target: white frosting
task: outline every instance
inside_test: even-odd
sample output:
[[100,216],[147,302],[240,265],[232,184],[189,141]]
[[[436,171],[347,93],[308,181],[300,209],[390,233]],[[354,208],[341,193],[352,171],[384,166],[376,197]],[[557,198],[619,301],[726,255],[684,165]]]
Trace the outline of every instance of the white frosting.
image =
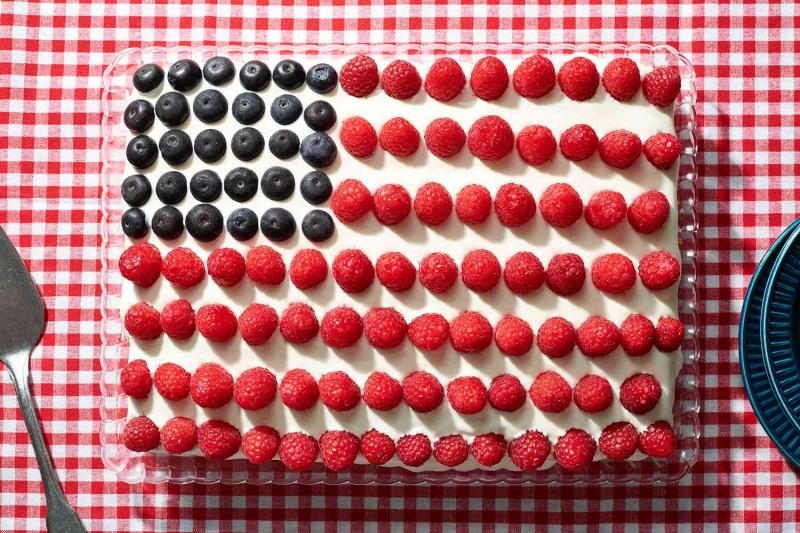
[[[455,158],[439,159],[422,147],[409,158],[395,158],[379,148],[369,159],[354,159],[340,146],[337,130],[343,119],[359,114],[378,130],[390,117],[403,116],[422,133],[430,120],[447,116],[459,122],[466,132],[477,118],[495,113],[508,121],[515,133],[530,124],[546,125],[558,139],[565,129],[580,122],[591,125],[600,136],[619,128],[637,133],[643,141],[657,132],[674,132],[672,108],[659,109],[647,102],[640,91],[631,102],[618,103],[600,86],[594,98],[584,102],[569,101],[557,87],[541,100],[522,99],[510,86],[500,101],[484,102],[473,95],[468,85],[459,97],[448,103],[436,102],[422,90],[409,101],[396,101],[378,89],[367,98],[353,98],[339,88],[323,96],[305,87],[292,91],[305,106],[321,98],[333,104],[339,120],[330,133],[339,146],[339,158],[326,170],[335,186],[345,178],[357,178],[373,191],[384,183],[401,183],[412,195],[424,183],[437,180],[454,196],[465,184],[480,183],[494,193],[505,182],[524,184],[538,201],[545,187],[561,181],[573,185],[586,203],[593,194],[606,188],[621,192],[628,203],[645,190],[661,190],[673,206],[666,225],[653,235],[640,235],[624,221],[611,231],[594,230],[582,219],[568,229],[552,229],[538,212],[532,221],[520,228],[506,229],[493,214],[485,224],[467,227],[453,213],[445,223],[432,229],[423,225],[413,213],[397,226],[384,227],[370,214],[350,226],[336,221],[336,233],[326,242],[314,246],[300,232],[301,219],[312,208],[299,194],[299,181],[311,169],[298,155],[283,162],[266,150],[254,162],[239,162],[229,151],[220,162],[207,165],[194,156],[178,168],[189,180],[196,171],[210,167],[223,178],[233,167],[246,166],[261,176],[269,166],[284,166],[293,172],[298,189],[284,202],[269,201],[261,192],[242,205],[224,195],[214,202],[225,217],[237,207],[248,206],[260,216],[268,207],[281,206],[292,212],[299,226],[295,236],[283,243],[271,243],[262,235],[241,244],[225,233],[213,243],[198,243],[186,233],[174,242],[162,242],[151,233],[147,238],[165,253],[171,248],[188,245],[205,261],[211,251],[227,245],[244,253],[255,244],[268,244],[281,252],[288,267],[295,250],[317,246],[330,263],[340,249],[361,248],[374,262],[383,252],[400,251],[416,264],[431,251],[444,251],[459,263],[465,253],[476,248],[490,249],[502,263],[517,251],[530,250],[546,265],[554,254],[571,251],[580,255],[589,269],[595,257],[617,251],[637,262],[651,250],[666,250],[677,257],[676,220],[676,166],[668,172],[659,171],[642,156],[630,169],[618,170],[604,164],[597,154],[583,163],[570,162],[559,153],[552,162],[535,168],[524,163],[515,151],[499,162],[482,162],[465,147]],[[317,378],[333,370],[344,370],[362,387],[368,375],[379,369],[399,379],[419,368],[436,375],[445,387],[456,376],[476,375],[488,386],[493,377],[507,372],[518,376],[526,388],[542,370],[555,369],[573,385],[587,373],[605,375],[616,394],[613,406],[600,414],[584,414],[573,404],[559,415],[540,412],[529,400],[515,413],[503,413],[488,406],[478,415],[459,415],[446,402],[429,414],[416,414],[404,404],[390,412],[371,411],[363,402],[350,412],[336,413],[319,403],[302,414],[287,409],[278,398],[260,412],[245,412],[233,402],[218,410],[201,410],[189,398],[177,403],[165,401],[154,390],[146,400],[129,400],[130,415],[147,414],[159,426],[175,415],[189,416],[200,423],[209,418],[226,420],[244,432],[261,423],[281,432],[304,431],[318,438],[328,429],[346,429],[358,435],[374,427],[396,439],[406,434],[426,433],[432,440],[458,432],[468,439],[486,432],[502,432],[509,441],[529,428],[541,430],[553,443],[572,426],[584,429],[596,439],[610,422],[628,420],[640,431],[659,418],[671,421],[679,354],[660,353],[655,348],[644,357],[630,358],[619,348],[607,357],[592,360],[576,351],[562,359],[550,360],[535,347],[523,357],[504,356],[494,345],[481,355],[460,355],[448,345],[438,353],[421,353],[406,339],[400,347],[386,351],[373,349],[363,337],[354,347],[338,351],[325,346],[319,336],[305,345],[290,345],[276,332],[266,345],[250,347],[239,336],[223,344],[211,343],[197,333],[188,341],[174,341],[163,335],[156,341],[131,341],[129,360],[144,358],[153,371],[161,362],[175,362],[191,372],[203,362],[219,362],[236,377],[247,368],[264,365],[280,379],[291,368],[304,368]],[[338,287],[330,276],[317,288],[301,292],[287,279],[278,287],[257,287],[247,277],[234,288],[221,288],[208,278],[190,290],[180,290],[162,279],[146,290],[125,282],[122,294],[122,312],[140,300],[159,308],[176,298],[186,298],[196,309],[207,303],[226,303],[237,315],[251,302],[267,303],[281,313],[291,301],[307,301],[319,317],[337,305],[350,305],[362,314],[372,307],[392,306],[410,320],[422,313],[437,312],[450,319],[466,308],[483,313],[493,324],[506,313],[526,319],[536,331],[546,318],[562,315],[578,327],[590,315],[603,315],[619,325],[630,313],[641,312],[652,320],[677,314],[677,287],[653,294],[638,281],[634,289],[621,296],[602,295],[588,279],[580,293],[570,298],[558,297],[544,286],[531,295],[513,295],[502,282],[489,294],[471,293],[460,280],[444,295],[429,294],[418,282],[406,293],[391,293],[376,280],[364,294],[347,294]],[[616,396],[622,380],[637,372],[651,372],[662,384],[663,394],[655,410],[638,417],[623,409]],[[271,120],[269,108],[274,98],[285,92],[273,83],[260,94],[268,111],[256,126],[267,140],[273,131],[289,127],[302,138],[311,132],[302,119],[283,127]],[[181,127],[192,137],[207,127],[217,128],[229,139],[241,127],[229,113],[217,124],[205,125],[193,116]],[[154,186],[160,174],[172,169],[161,160],[143,172]],[[237,78],[220,89],[230,103],[242,90]],[[168,128],[157,122],[147,134],[157,142]],[[149,217],[161,205],[155,194],[143,208]],[[197,201],[189,195],[178,207],[185,214]],[[420,470],[446,469],[432,458]],[[204,81],[187,96],[190,102],[200,90],[212,87]],[[159,94],[141,96],[134,90],[129,99],[145,98],[155,103]],[[471,457],[459,470],[482,468]],[[504,58],[510,74],[520,59]],[[507,457],[496,468],[516,469]],[[430,64],[416,64],[423,79]],[[127,164],[125,175],[140,173]],[[592,57],[602,73],[604,61]],[[471,65],[462,61],[468,80]],[[338,70],[343,61],[330,61]],[[308,68],[317,61],[303,59]],[[172,90],[165,82],[159,91]],[[381,69],[390,61],[378,60]]]

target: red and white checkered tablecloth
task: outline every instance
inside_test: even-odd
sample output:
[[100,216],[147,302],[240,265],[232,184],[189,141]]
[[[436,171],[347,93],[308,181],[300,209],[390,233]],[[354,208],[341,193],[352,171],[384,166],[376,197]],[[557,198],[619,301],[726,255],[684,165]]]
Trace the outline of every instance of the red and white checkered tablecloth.
[[[1,0],[0,5],[0,220],[42,289],[48,309],[48,327],[32,361],[32,383],[51,453],[66,493],[90,531],[228,531],[441,530],[458,523],[458,530],[518,530],[520,524],[540,524],[543,530],[611,523],[623,531],[675,531],[685,524],[702,531],[800,528],[797,473],[785,462],[759,426],[743,391],[737,353],[738,314],[751,272],[772,239],[797,216],[800,202],[800,123],[800,6],[787,2],[749,2],[743,6],[718,6],[708,2],[565,6],[526,3],[429,5],[386,0],[374,3],[280,2],[270,6],[184,2],[167,6],[89,2]],[[691,59],[698,73],[700,156],[702,380],[702,456],[689,474],[674,486],[601,488],[574,487],[180,486],[128,486],[105,469],[99,457],[100,192],[101,78],[104,67],[124,48],[174,44],[331,43],[585,42],[669,43]],[[0,377],[0,531],[44,531],[45,506],[39,475],[9,379]]]

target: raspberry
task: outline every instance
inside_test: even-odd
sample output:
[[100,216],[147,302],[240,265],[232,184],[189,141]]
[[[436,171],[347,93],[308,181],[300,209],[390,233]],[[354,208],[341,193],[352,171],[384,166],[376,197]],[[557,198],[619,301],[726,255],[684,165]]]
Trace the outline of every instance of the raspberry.
[[479,249],[468,252],[462,260],[461,269],[461,276],[464,283],[469,289],[480,293],[484,293],[490,291],[496,286],[500,279],[501,275],[501,266],[495,255],[487,250]]
[[194,421],[188,418],[178,416],[170,419],[163,425],[160,431],[160,441],[162,446],[167,453],[174,454],[180,454],[188,452],[197,445],[197,436],[198,430]]
[[320,398],[325,406],[334,411],[347,411],[352,409],[357,406],[361,399],[361,392],[358,386],[345,372],[339,371],[335,371],[322,375],[318,383],[319,393]]
[[325,313],[320,325],[320,333],[323,341],[327,345],[334,348],[347,348],[352,346],[361,338],[363,331],[363,322],[361,316],[352,308],[345,306],[339,306]]
[[213,281],[219,285],[225,287],[231,287],[240,282],[246,273],[246,265],[243,256],[237,251],[230,248],[221,248],[212,252],[209,256],[207,261],[209,274]]
[[471,445],[471,454],[478,463],[484,466],[493,466],[499,463],[506,454],[507,444],[503,435],[495,433],[488,433],[476,436]]
[[198,443],[202,452],[207,458],[217,460],[223,460],[228,458],[235,454],[239,449],[241,444],[241,435],[237,428],[226,422],[219,420],[208,420],[200,425],[198,432]]
[[219,342],[224,342],[235,336],[237,329],[237,319],[234,313],[226,306],[219,304],[210,304],[199,308],[196,315],[196,326],[200,333],[206,338],[212,341]]
[[677,319],[670,317],[661,317],[655,328],[654,342],[657,349],[663,352],[673,352],[680,348],[685,335],[685,330],[683,324]]
[[526,400],[527,394],[525,389],[518,378],[510,374],[503,374],[493,379],[488,390],[488,399],[489,403],[492,407],[501,411],[510,412],[515,411],[523,406]]
[[669,216],[670,208],[669,202],[664,194],[658,191],[652,190],[641,194],[632,202],[628,210],[627,217],[630,224],[638,233],[651,234],[661,228]]
[[139,416],[131,419],[127,422],[123,431],[123,444],[130,450],[134,452],[145,452],[156,448],[160,442],[160,437],[158,428],[154,422],[145,416]]
[[544,463],[550,453],[551,447],[549,440],[539,431],[535,430],[529,430],[512,440],[508,448],[508,454],[510,459],[520,470],[527,471],[531,471],[539,469]]
[[495,210],[499,219],[504,226],[509,227],[518,227],[526,223],[532,219],[536,211],[536,205],[533,196],[524,186],[516,184],[510,183],[501,186],[498,191],[495,197]]
[[138,399],[142,399],[148,396],[153,384],[153,381],[147,363],[143,360],[135,360],[128,363],[121,372],[120,377],[120,384],[124,393],[132,398]]
[[442,158],[447,158],[455,155],[460,152],[466,142],[466,135],[463,129],[458,123],[451,119],[447,118],[437,118],[432,121],[425,130],[424,137],[425,144],[430,152],[436,156]]
[[387,226],[397,224],[406,218],[411,210],[411,198],[409,193],[404,187],[394,184],[386,184],[377,189],[373,195],[372,204],[373,213],[378,221],[382,224]]
[[149,287],[153,285],[160,275],[160,271],[162,260],[160,253],[153,244],[141,242],[134,245],[124,250],[119,259],[119,269],[122,276],[136,285],[143,287]]
[[472,225],[483,223],[488,217],[491,211],[492,203],[491,193],[484,186],[474,184],[463,187],[456,196],[455,209],[458,217],[463,223]]
[[645,414],[652,410],[656,405],[661,397],[662,391],[660,383],[653,375],[645,373],[640,373],[629,377],[624,381],[620,387],[619,396],[620,402],[625,409],[634,414],[641,415]]
[[217,363],[205,363],[200,365],[190,379],[190,390],[193,401],[199,406],[203,408],[217,409],[227,404],[233,396],[234,388],[234,381],[230,373]]
[[583,260],[575,254],[569,253],[554,255],[548,265],[545,275],[545,281],[550,290],[561,296],[569,296],[578,292],[582,287],[585,281],[586,275]]
[[471,376],[456,377],[447,387],[447,396],[452,408],[457,412],[463,414],[477,414],[485,408],[488,400],[488,393],[486,387],[479,378]]
[[361,117],[356,116],[345,119],[342,123],[339,129],[339,136],[342,145],[350,155],[361,158],[371,156],[377,147],[378,143],[378,136],[373,126],[366,120]]
[[293,258],[290,264],[289,271],[290,278],[293,284],[300,290],[306,290],[315,287],[321,283],[326,279],[328,272],[328,265],[322,253],[315,249],[301,249]]
[[376,262],[376,274],[381,284],[391,291],[396,292],[403,292],[409,290],[413,285],[416,280],[416,270],[413,264],[402,254],[398,252],[389,252],[380,256]]
[[440,382],[430,373],[423,371],[415,371],[405,377],[402,384],[403,392],[403,399],[413,411],[420,413],[426,413],[431,411],[437,407],[442,403],[444,396],[444,390]]
[[354,249],[347,249],[340,252],[334,259],[332,266],[333,276],[337,284],[347,293],[360,293],[370,287],[374,280],[375,274],[374,268],[370,260],[362,251]]
[[293,410],[300,411],[304,411],[312,407],[316,402],[319,397],[319,389],[316,381],[306,370],[300,369],[293,369],[286,373],[280,383],[279,392],[281,399],[286,406]]
[[327,468],[335,472],[339,472],[344,470],[353,464],[359,452],[359,441],[357,437],[350,432],[338,430],[325,432],[320,439],[319,444],[321,460]]
[[441,438],[434,443],[433,450],[433,457],[441,464],[448,467],[454,467],[460,465],[468,459],[470,449],[469,445],[463,437],[459,435],[449,435]]
[[497,323],[495,331],[495,343],[502,352],[508,355],[515,356],[520,356],[525,354],[531,349],[534,339],[533,331],[527,322],[519,318],[510,315],[506,315]]
[[160,324],[160,315],[158,311],[150,305],[144,302],[139,302],[130,307],[125,315],[124,321],[125,327],[131,337],[140,340],[152,340],[158,338],[162,332],[162,328]]
[[641,81],[639,69],[635,62],[628,58],[614,58],[605,68],[602,75],[602,82],[604,87],[610,96],[619,101],[627,101],[634,97],[639,88]]
[[572,186],[564,183],[558,183],[550,186],[544,191],[540,199],[540,207],[542,215],[546,222],[552,226],[562,228],[569,227],[581,218],[583,210],[583,204],[579,195]]
[[503,62],[494,56],[487,56],[475,62],[470,77],[470,86],[473,92],[477,97],[487,101],[497,100],[503,95],[507,88],[509,83],[509,77],[508,72]]
[[353,179],[345,179],[336,188],[331,198],[330,204],[335,216],[342,222],[347,223],[353,222],[372,210],[373,198],[369,191],[360,181]]
[[591,269],[591,275],[593,284],[600,290],[612,294],[620,294],[629,290],[634,286],[636,279],[636,272],[632,261],[624,255],[617,253],[610,253],[598,257],[593,263]]
[[403,60],[394,60],[385,68],[381,74],[380,79],[381,86],[384,92],[390,97],[401,100],[408,99],[417,94],[421,87],[422,80],[416,68],[410,62]]
[[597,193],[591,197],[585,208],[584,215],[587,222],[591,227],[602,230],[610,229],[616,226],[626,217],[627,207],[624,197],[618,192],[609,190],[605,190]]
[[563,411],[568,408],[571,402],[572,394],[572,389],[565,379],[555,371],[546,371],[539,374],[534,380],[529,390],[529,394],[535,406],[542,411],[550,413],[558,413]]
[[647,100],[658,107],[665,107],[675,102],[677,97],[680,92],[681,85],[680,72],[676,67],[661,67],[655,69],[646,75],[642,82],[642,90],[644,95]]
[[252,248],[248,253],[246,259],[246,269],[249,276],[254,283],[262,285],[278,285],[283,282],[286,274],[286,269],[284,261],[279,252],[268,246],[262,245]]
[[169,303],[164,307],[160,315],[160,324],[163,331],[171,338],[177,340],[186,339],[192,336],[196,328],[194,311],[190,303],[182,298]]
[[632,424],[628,422],[615,422],[604,428],[598,440],[600,451],[608,458],[614,460],[624,460],[629,458],[636,451],[638,444],[638,433]]
[[168,400],[177,401],[184,399],[190,394],[190,383],[191,375],[184,369],[178,365],[173,363],[165,363],[158,366],[154,373],[153,379],[155,388],[162,397]]
[[311,436],[302,432],[292,432],[284,435],[281,439],[279,450],[279,456],[281,460],[289,470],[300,472],[310,469],[318,457],[319,451],[317,441]]
[[405,435],[398,440],[396,448],[398,456],[405,465],[413,467],[418,467],[425,463],[431,456],[432,452],[431,444],[429,438],[423,434],[416,434],[412,435]]
[[575,331],[573,325],[565,319],[560,317],[553,317],[546,320],[540,327],[536,335],[537,345],[542,353],[551,358],[558,358],[566,356],[574,349],[575,343]]
[[253,303],[248,306],[243,312],[239,318],[239,329],[242,337],[248,345],[260,345],[266,343],[272,336],[278,325],[278,316],[276,311],[271,307],[265,304]]
[[379,76],[377,64],[371,57],[364,55],[358,55],[345,63],[341,68],[339,74],[339,82],[342,88],[347,94],[357,97],[363,97],[368,95],[374,91],[378,84],[379,80]]
[[246,370],[236,379],[233,392],[235,401],[242,409],[250,411],[256,411],[264,408],[270,404],[274,399],[277,389],[277,380],[273,373],[262,367],[256,367]]
[[420,220],[426,225],[433,226],[443,223],[451,214],[453,207],[453,202],[451,197],[447,190],[440,184],[433,182],[428,182],[418,189],[413,204],[414,210]]
[[478,119],[471,127],[468,133],[468,146],[471,153],[482,160],[499,160],[511,152],[514,147],[514,134],[508,122],[496,115],[490,115]]
[[431,66],[426,76],[424,85],[426,93],[436,100],[443,102],[450,101],[460,94],[466,83],[466,78],[460,65],[454,59],[447,57],[443,57],[436,60]]
[[583,57],[576,57],[564,63],[559,70],[558,75],[558,83],[565,95],[572,100],[581,101],[589,99],[593,97],[599,85],[600,78],[596,65],[590,60]]
[[581,352],[588,357],[602,357],[610,353],[618,347],[620,340],[620,335],[619,330],[615,324],[605,318],[597,316],[589,317],[578,329],[577,332],[576,343]]
[[653,345],[655,337],[655,329],[651,321],[641,314],[632,314],[623,321],[620,327],[621,340],[621,344],[625,352],[629,355],[633,357],[643,356],[650,351]]
[[677,282],[680,275],[680,265],[677,259],[665,251],[655,251],[644,257],[640,262],[638,272],[643,284],[649,289],[653,291],[657,291],[665,289]]
[[403,393],[403,389],[398,381],[384,372],[374,372],[366,380],[363,391],[363,397],[365,404],[374,410],[383,411],[387,411],[392,409],[398,405],[402,401]]
[[582,411],[589,413],[598,413],[607,409],[613,403],[613,394],[611,386],[606,378],[596,375],[589,374],[580,379],[576,384],[574,388],[574,401],[577,407]]
[[576,472],[584,470],[592,463],[597,447],[596,443],[588,433],[583,430],[574,428],[567,431],[566,434],[559,438],[554,448],[554,456],[559,465],[571,472]]
[[432,293],[440,294],[446,292],[453,284],[458,276],[458,268],[455,262],[446,254],[437,252],[425,256],[420,263],[418,273],[421,284]]
[[366,338],[373,347],[381,349],[389,349],[398,346],[406,336],[407,326],[405,319],[399,312],[392,308],[375,308],[370,310],[366,315],[364,319],[364,328]]
[[395,446],[394,442],[389,436],[374,429],[371,429],[362,435],[360,442],[360,451],[366,460],[371,464],[380,466],[389,461],[395,454]]
[[161,272],[168,281],[180,288],[187,289],[197,285],[205,276],[205,267],[202,261],[194,252],[187,248],[183,247],[179,247],[172,250],[166,254],[161,264]]
[[271,461],[277,453],[280,443],[280,437],[277,431],[271,427],[260,425],[262,426],[256,426],[250,430],[243,436],[241,444],[242,451],[249,461],[254,464],[262,464]]
[[478,312],[470,311],[465,311],[458,315],[452,322],[450,328],[450,336],[451,342],[455,350],[462,353],[473,354],[482,352],[489,347],[492,341],[492,327],[488,320]]
[[296,302],[289,305],[282,315],[279,326],[280,331],[283,336],[288,342],[296,344],[301,344],[312,340],[317,334],[319,330],[319,325],[313,309],[305,303]]
[[503,272],[503,277],[508,288],[513,292],[517,294],[527,294],[536,290],[544,283],[545,277],[544,267],[538,258],[532,252],[518,252],[507,260]]
[[545,126],[537,125],[531,125],[524,128],[519,132],[516,142],[516,148],[522,160],[531,165],[541,165],[549,161],[555,156],[557,148],[557,142],[551,130]]
[[648,161],[657,168],[663,170],[667,170],[671,168],[676,160],[682,152],[682,146],[678,138],[671,134],[667,133],[659,133],[646,140],[643,146],[643,152]]
[[652,457],[663,458],[669,457],[675,451],[675,436],[672,428],[666,421],[660,420],[650,425],[640,436],[639,445],[640,450],[647,455]]
[[442,347],[449,337],[449,323],[442,315],[434,313],[426,313],[415,318],[408,324],[407,334],[412,344],[422,351],[435,351]]
[[420,135],[417,129],[407,120],[400,117],[389,119],[382,127],[379,134],[379,141],[381,148],[388,152],[396,157],[406,157],[416,152],[420,144]]
[[601,158],[606,164],[621,169],[629,168],[638,158],[642,150],[642,143],[638,136],[626,130],[614,130],[603,137],[600,142],[599,147],[599,153]]
[[599,139],[593,128],[585,124],[579,124],[571,127],[562,133],[560,140],[560,151],[566,158],[572,161],[581,161],[586,159],[593,155],[597,149],[599,144]]
[[517,93],[526,98],[538,98],[543,96],[550,92],[554,87],[556,82],[556,74],[555,69],[551,61],[545,57],[537,54],[524,59],[516,69],[513,74],[513,86]]

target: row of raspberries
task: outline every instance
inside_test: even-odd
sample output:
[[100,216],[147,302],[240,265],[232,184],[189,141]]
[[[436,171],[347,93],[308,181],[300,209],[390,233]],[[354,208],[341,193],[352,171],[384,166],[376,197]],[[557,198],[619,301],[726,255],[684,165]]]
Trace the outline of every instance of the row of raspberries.
[[515,438],[508,445],[504,436],[497,433],[488,433],[476,436],[470,445],[462,435],[451,435],[440,438],[432,445],[429,436],[420,433],[402,436],[396,442],[389,436],[372,428],[359,438],[350,432],[340,430],[326,431],[318,441],[311,435],[301,432],[291,432],[281,436],[273,427],[256,426],[242,436],[237,428],[221,420],[209,420],[198,426],[190,419],[181,416],[170,419],[160,428],[146,416],[138,416],[128,421],[123,432],[123,445],[135,452],[147,452],[161,445],[167,453],[178,454],[189,452],[197,445],[208,459],[225,460],[240,451],[254,464],[263,464],[277,458],[291,471],[309,470],[319,457],[328,469],[339,472],[351,466],[360,454],[372,465],[384,465],[396,455],[403,464],[410,467],[420,467],[432,457],[446,467],[455,467],[465,462],[471,455],[478,464],[489,467],[497,465],[506,455],[517,468],[524,471],[536,470],[543,466],[552,449],[556,463],[566,470],[575,472],[587,469],[594,460],[597,447],[610,460],[625,460],[638,450],[651,457],[666,458],[675,451],[675,437],[672,427],[664,420],[653,422],[641,435],[630,422],[615,422],[603,429],[597,442],[584,430],[573,428],[558,438],[554,447],[544,434],[537,430],[529,430]]
[[[557,83],[568,98],[578,101],[588,100],[594,96],[601,82],[609,95],[620,102],[632,99],[641,87],[646,99],[660,108],[673,104],[680,91],[681,82],[679,70],[675,67],[662,67],[654,69],[642,79],[637,64],[629,58],[616,58],[609,62],[601,76],[594,62],[584,57],[575,57],[565,62],[557,72],[551,60],[539,54],[525,58],[510,76],[504,63],[494,55],[477,60],[471,72],[469,82],[472,91],[478,98],[489,101],[501,98],[511,82],[515,91],[524,98],[540,98],[550,93]],[[447,57],[438,58],[431,66],[424,81],[413,64],[404,60],[394,60],[380,74],[376,63],[370,56],[358,55],[344,64],[340,72],[340,85],[345,92],[356,97],[368,97],[380,84],[385,94],[399,100],[413,98],[422,87],[430,97],[442,102],[451,101],[461,93],[467,82],[463,69],[454,59]]]

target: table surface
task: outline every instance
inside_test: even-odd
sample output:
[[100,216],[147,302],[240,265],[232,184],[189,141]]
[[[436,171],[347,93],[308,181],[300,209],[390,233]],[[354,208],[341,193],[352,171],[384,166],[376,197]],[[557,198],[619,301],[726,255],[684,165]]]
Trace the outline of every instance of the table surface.
[[[561,525],[615,524],[626,531],[677,530],[682,524],[708,531],[753,528],[757,525],[795,531],[800,523],[796,471],[782,458],[758,424],[743,390],[737,351],[738,315],[749,278],[771,240],[797,216],[800,198],[798,120],[800,113],[800,46],[796,41],[800,20],[798,5],[775,2],[726,7],[708,3],[635,6],[616,5],[567,7],[544,5],[481,5],[422,6],[390,1],[371,6],[354,4],[320,7],[318,1],[264,6],[222,6],[200,3],[167,6],[7,1],[0,2],[0,220],[40,286],[48,307],[48,327],[32,361],[32,383],[51,454],[66,493],[90,531],[403,530],[439,530],[441,522],[471,530],[497,523],[502,530],[535,523],[555,530]],[[700,149],[700,288],[702,336],[702,456],[689,474],[676,485],[647,487],[524,487],[128,486],[105,469],[99,457],[100,295],[100,107],[102,71],[118,51],[128,47],[187,44],[330,43],[580,42],[669,43],[691,59],[697,69]],[[9,379],[3,373],[0,390],[0,531],[44,531],[45,508],[40,478]]]

